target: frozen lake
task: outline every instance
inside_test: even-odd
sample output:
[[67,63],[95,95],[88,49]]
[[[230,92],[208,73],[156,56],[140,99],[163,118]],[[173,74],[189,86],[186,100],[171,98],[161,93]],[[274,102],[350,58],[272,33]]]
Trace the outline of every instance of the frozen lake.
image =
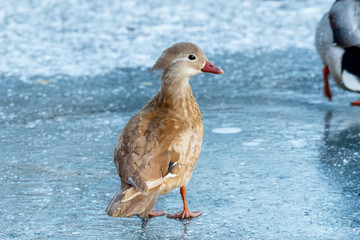
[[[140,1],[30,1],[22,2],[5,0],[0,2],[0,174],[1,210],[0,239],[360,239],[360,108],[350,106],[350,102],[357,99],[360,95],[341,91],[332,81],[333,101],[329,102],[322,94],[322,65],[313,45],[316,23],[330,7],[333,1],[226,1],[210,4],[206,0],[167,2],[157,0],[147,4]],[[136,217],[125,219],[107,217],[105,208],[120,185],[113,161],[113,151],[120,132],[130,117],[135,113],[158,91],[160,84],[159,76],[150,72],[151,67],[164,49],[179,41],[191,41],[200,46],[211,62],[225,70],[225,75],[202,74],[192,78],[191,84],[203,115],[204,125],[204,142],[199,161],[187,189],[188,203],[191,211],[200,210],[204,213],[196,219],[182,221],[158,217],[145,222]],[[173,214],[183,207],[178,189],[170,194],[159,198],[156,208]]]

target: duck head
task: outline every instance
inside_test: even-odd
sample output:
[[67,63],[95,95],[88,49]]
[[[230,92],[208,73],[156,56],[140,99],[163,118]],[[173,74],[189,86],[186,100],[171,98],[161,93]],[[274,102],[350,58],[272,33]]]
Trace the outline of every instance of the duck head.
[[164,50],[162,54],[153,67],[152,70],[159,70],[163,72],[163,76],[166,75],[174,75],[177,77],[186,78],[190,78],[195,75],[203,72],[207,72],[217,74],[222,74],[225,72],[223,70],[218,68],[209,62],[202,50],[194,44],[189,42],[181,42],[175,44],[168,49]]

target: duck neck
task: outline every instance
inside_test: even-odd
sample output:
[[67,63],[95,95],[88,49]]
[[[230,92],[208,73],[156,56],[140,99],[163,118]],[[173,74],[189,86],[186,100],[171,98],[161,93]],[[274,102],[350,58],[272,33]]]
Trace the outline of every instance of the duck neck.
[[192,107],[194,100],[196,104],[191,87],[189,83],[190,78],[179,74],[175,74],[171,72],[165,72],[162,77],[162,83],[160,93],[163,103],[167,106],[171,108],[177,109],[178,112],[181,109],[187,109]]

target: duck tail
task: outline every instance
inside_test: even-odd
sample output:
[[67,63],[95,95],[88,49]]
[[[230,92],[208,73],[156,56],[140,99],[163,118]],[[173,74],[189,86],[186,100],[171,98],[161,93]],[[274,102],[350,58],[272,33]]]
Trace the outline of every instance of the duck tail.
[[142,194],[138,194],[134,197],[128,198],[127,193],[135,190],[130,188],[131,189],[120,189],[115,195],[107,207],[106,211],[109,216],[116,217],[130,217],[136,214],[143,218],[147,217],[149,212],[153,209],[155,205],[159,195],[159,188],[155,188],[150,190],[146,195]]

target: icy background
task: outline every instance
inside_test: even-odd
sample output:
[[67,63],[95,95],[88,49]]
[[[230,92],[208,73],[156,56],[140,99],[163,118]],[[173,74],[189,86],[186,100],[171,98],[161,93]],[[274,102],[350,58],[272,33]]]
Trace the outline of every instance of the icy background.
[[[317,22],[330,7],[333,1],[259,1],[147,1],[21,1],[1,0],[0,5],[0,179],[0,239],[360,239],[360,109],[348,105],[360,95],[341,91],[331,82],[334,99],[330,103],[322,95],[321,62],[314,49],[313,42]],[[225,70],[225,75],[200,74],[190,81],[202,111],[204,122],[204,138],[202,154],[187,189],[190,210],[202,210],[203,215],[196,219],[181,221],[161,217],[145,222],[136,217],[127,219],[109,218],[104,209],[120,185],[113,162],[113,150],[120,132],[130,117],[159,90],[159,77],[149,70],[164,49],[178,41],[190,41],[199,45],[212,62]],[[176,190],[170,194],[159,198],[157,208],[172,213],[182,209],[180,193]]]
[[328,1],[317,1],[316,5],[311,1],[225,1],[221,2],[201,1],[149,1],[145,4],[142,0],[122,1],[67,1],[10,1],[2,0],[0,4],[0,55],[0,67],[3,73],[18,75],[26,79],[36,75],[68,74],[72,76],[78,76],[102,74],[119,67],[149,68],[160,55],[162,50],[179,41],[191,41],[202,47],[209,54],[222,53],[252,52],[258,48],[269,51],[291,48],[313,49],[314,28],[321,15],[332,4]]

